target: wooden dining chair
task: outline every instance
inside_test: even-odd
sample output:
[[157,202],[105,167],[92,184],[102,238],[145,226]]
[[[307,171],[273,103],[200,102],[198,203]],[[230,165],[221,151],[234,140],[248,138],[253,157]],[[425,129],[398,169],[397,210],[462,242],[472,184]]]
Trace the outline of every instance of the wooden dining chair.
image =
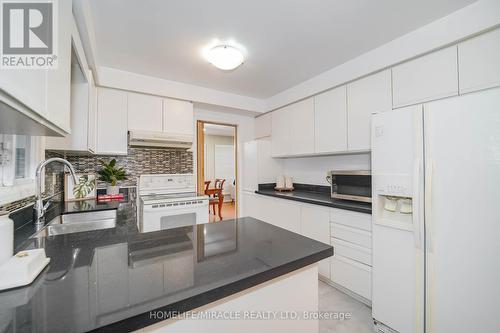
[[205,189],[204,187],[204,192],[206,195],[209,188],[211,181],[209,180],[210,181],[205,181],[204,183]]
[[221,213],[224,197],[222,192],[225,180],[226,179],[216,179],[214,185],[215,186],[213,189],[209,189],[207,194],[210,196],[209,203],[210,207],[212,207],[213,213],[215,215],[216,215],[215,206],[218,205],[217,210],[219,218],[221,221],[223,218]]

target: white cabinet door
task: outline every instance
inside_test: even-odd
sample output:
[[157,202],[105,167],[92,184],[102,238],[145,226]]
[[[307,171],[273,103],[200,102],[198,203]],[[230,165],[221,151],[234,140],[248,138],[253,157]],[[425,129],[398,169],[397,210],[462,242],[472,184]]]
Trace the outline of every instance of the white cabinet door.
[[258,144],[256,140],[244,142],[242,151],[243,161],[241,166],[242,172],[242,181],[243,187],[241,188],[245,191],[249,191],[251,192],[257,190],[258,186]]
[[343,86],[315,96],[314,107],[315,135],[315,153],[339,152],[347,150],[347,115],[346,86]]
[[126,155],[128,143],[127,140],[127,93],[123,91],[106,88],[98,88],[98,101],[97,140],[97,154],[109,154]]
[[268,113],[263,115],[256,118],[255,119],[255,127],[254,131],[255,135],[255,139],[257,139],[271,136],[271,113]]
[[291,111],[289,111],[289,106],[277,110],[272,112],[272,156],[284,156],[290,153],[291,124],[292,124],[290,117],[291,117]]
[[288,200],[257,195],[258,199],[257,204],[258,210],[255,217],[276,226],[296,233],[300,233],[300,206],[297,204]]
[[291,132],[290,141],[291,139],[291,155],[301,155],[314,153],[314,98],[308,98],[308,99],[295,103],[290,106]]
[[89,95],[88,126],[88,150],[94,154],[97,150],[97,114],[98,110],[97,97],[97,88],[95,84],[91,70],[88,70],[89,84]]
[[58,10],[58,23],[57,36],[58,42],[57,51],[58,65],[56,69],[51,69],[47,71],[47,79],[46,102],[48,119],[66,132],[70,134],[72,125],[70,122],[70,93],[71,71],[71,47],[72,49],[71,34],[73,21],[72,8],[72,1],[59,1],[57,6]]
[[163,99],[163,132],[187,135],[193,135],[194,128],[193,111],[193,104],[189,102],[171,99]]
[[[330,243],[330,231],[329,210],[330,209],[318,206],[301,206],[300,233],[305,236],[329,245]],[[330,278],[330,257],[319,262],[319,273],[325,277]]]
[[493,31],[468,40],[458,45],[459,76],[460,94],[498,86],[500,86],[500,28]]
[[0,69],[0,90],[5,91],[8,95],[21,102],[33,111],[37,115],[47,118],[46,97],[46,79],[47,71],[39,69],[25,69],[21,70],[13,69]]
[[46,149],[88,152],[89,110],[89,84],[78,62],[71,65],[71,82],[70,86],[71,96],[70,106],[71,122],[70,121],[72,132],[64,137],[46,137]]
[[162,121],[163,117],[162,112],[162,98],[144,94],[132,93],[128,93],[128,130],[155,131],[162,132]]
[[282,173],[281,160],[272,158],[272,149],[271,142],[270,138],[265,138],[256,140],[257,144],[257,184],[270,183],[275,183],[277,175]]
[[391,74],[390,70],[386,70],[358,80],[347,85],[347,101],[348,146],[348,150],[354,151],[365,150],[370,150],[371,122],[371,113],[387,111],[392,109],[391,89]]
[[371,300],[371,288],[372,270],[370,266],[361,263],[336,254],[331,259],[331,280],[340,285],[369,300]]
[[258,217],[256,213],[259,209],[258,204],[258,194],[256,194],[251,192],[243,191],[242,195],[240,214],[241,217],[251,217],[258,218]]
[[393,80],[393,106],[396,108],[456,95],[458,94],[457,46],[453,46],[447,48],[399,65],[393,68],[392,76]]

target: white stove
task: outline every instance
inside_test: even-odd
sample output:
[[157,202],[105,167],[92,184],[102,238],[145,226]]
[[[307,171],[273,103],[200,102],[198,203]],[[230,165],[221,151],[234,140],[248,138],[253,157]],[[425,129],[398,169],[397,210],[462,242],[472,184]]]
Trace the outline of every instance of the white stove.
[[148,232],[198,224],[207,223],[209,219],[208,204],[208,196],[196,193],[196,180],[194,174],[156,174],[154,175],[142,175],[139,177],[138,190],[139,195],[138,198],[138,225],[140,232]]

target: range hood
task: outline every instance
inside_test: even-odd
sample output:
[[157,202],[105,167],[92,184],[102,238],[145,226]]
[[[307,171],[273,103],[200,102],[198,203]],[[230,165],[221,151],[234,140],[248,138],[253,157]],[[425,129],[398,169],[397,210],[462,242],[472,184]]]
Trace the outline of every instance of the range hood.
[[160,147],[181,148],[188,149],[192,147],[193,141],[193,136],[191,135],[170,133],[165,132],[145,131],[141,131],[133,130],[129,132],[129,145],[133,147],[135,146],[148,147]]

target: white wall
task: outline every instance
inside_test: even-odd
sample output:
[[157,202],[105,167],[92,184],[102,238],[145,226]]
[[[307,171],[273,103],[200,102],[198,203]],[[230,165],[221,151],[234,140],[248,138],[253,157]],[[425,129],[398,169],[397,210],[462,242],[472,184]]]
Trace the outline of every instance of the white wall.
[[283,159],[282,162],[284,174],[291,176],[295,183],[301,183],[319,185],[329,185],[325,179],[327,172],[331,170],[370,170],[370,154],[360,154],[356,155],[341,155],[331,156],[313,157],[297,158]]
[[[222,178],[226,179],[223,187],[224,201],[230,201],[234,199],[230,194],[235,175],[235,160],[233,154],[231,162],[217,158],[216,147],[221,145],[231,147],[230,150],[234,152],[234,137],[229,136],[211,135],[205,134],[204,143],[205,141],[205,149],[204,153],[205,159],[205,179],[206,181],[210,180],[212,182],[210,186],[213,187],[216,178]],[[229,173],[221,175],[217,173],[217,170],[224,170],[225,167]]]
[[[241,198],[242,185],[242,177],[244,165],[242,161],[242,149],[243,143],[254,139],[254,124],[255,120],[253,116],[249,116],[237,115],[225,112],[217,112],[217,111],[201,109],[195,105],[194,113],[195,125],[194,123],[195,129],[194,133],[196,133],[196,122],[199,120],[212,121],[226,124],[237,125],[237,173],[238,193],[238,197]],[[197,157],[194,153],[194,171],[197,172]],[[197,146],[195,138],[193,147],[193,151],[196,152]]]

